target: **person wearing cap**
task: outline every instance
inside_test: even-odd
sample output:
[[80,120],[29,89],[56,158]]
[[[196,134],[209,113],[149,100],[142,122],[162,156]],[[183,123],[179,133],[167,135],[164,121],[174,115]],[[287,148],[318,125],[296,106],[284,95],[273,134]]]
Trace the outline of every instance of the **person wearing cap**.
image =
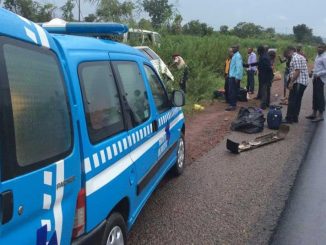
[[186,93],[186,83],[188,75],[188,69],[186,64],[184,60],[178,53],[174,53],[172,56],[173,60],[173,63],[169,66],[171,67],[175,65],[176,65],[177,69],[179,70],[183,70],[183,73],[182,78],[181,78],[179,83],[180,87],[181,90]]

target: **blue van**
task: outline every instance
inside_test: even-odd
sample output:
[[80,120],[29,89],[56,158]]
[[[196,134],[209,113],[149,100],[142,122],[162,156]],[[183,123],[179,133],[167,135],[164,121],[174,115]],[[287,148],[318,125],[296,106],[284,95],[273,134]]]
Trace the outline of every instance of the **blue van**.
[[[126,236],[145,203],[161,179],[169,170],[176,175],[182,174],[184,168],[185,150],[185,121],[181,107],[185,102],[183,91],[174,91],[170,98],[157,73],[148,59],[135,49],[125,45],[93,38],[55,34],[50,34],[38,25],[22,17],[0,8],[0,191],[0,245],[46,245],[85,244],[90,245],[127,244]],[[112,31],[117,32],[127,30],[126,26],[112,25]]]

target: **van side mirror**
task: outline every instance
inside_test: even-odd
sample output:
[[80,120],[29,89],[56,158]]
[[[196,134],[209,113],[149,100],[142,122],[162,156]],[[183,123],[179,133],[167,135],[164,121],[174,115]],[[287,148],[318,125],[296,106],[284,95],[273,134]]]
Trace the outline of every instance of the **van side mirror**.
[[171,101],[173,105],[173,106],[177,107],[181,107],[185,105],[185,95],[183,91],[179,90],[176,90],[172,92]]

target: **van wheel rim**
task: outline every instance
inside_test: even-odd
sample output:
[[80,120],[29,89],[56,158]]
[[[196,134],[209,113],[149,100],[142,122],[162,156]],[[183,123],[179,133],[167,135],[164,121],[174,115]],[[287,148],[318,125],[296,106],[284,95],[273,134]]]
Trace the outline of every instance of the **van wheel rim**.
[[108,238],[106,245],[124,245],[124,242],[123,235],[122,231],[119,226],[115,226],[111,231]]
[[178,151],[178,167],[181,168],[183,167],[185,155],[185,151],[184,142],[182,138],[180,138],[179,146]]

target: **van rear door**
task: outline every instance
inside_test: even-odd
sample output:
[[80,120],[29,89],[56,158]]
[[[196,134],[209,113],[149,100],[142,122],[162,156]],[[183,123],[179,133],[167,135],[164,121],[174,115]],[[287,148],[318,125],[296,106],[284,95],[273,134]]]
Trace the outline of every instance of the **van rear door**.
[[[67,89],[53,40],[48,39],[48,48],[43,47],[20,40],[8,37],[14,35],[9,33],[10,29],[0,29],[0,151],[0,204],[0,244],[33,244],[69,244],[71,240],[78,191],[80,190],[80,157],[78,144],[73,140],[77,138],[70,102],[71,95]],[[49,37],[43,30],[38,30],[34,24],[29,23],[29,27],[35,36],[34,42],[42,42]],[[17,33],[25,28],[18,23],[12,33]],[[3,18],[13,14],[5,12]]]

